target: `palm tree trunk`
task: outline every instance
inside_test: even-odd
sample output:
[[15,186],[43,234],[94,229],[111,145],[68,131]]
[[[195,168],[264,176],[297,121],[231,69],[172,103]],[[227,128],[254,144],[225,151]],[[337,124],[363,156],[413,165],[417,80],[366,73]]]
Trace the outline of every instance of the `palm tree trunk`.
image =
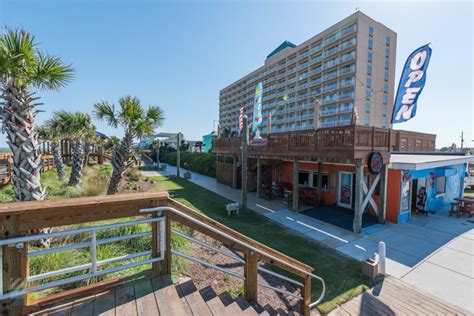
[[65,177],[65,169],[59,144],[55,141],[51,141],[51,148],[54,159],[55,167],[59,178],[62,179]]
[[72,140],[72,169],[68,185],[73,187],[78,186],[80,182],[82,177],[82,173],[84,156],[84,149],[82,144],[80,140]]
[[132,134],[127,131],[119,146],[114,149],[111,164],[112,162],[113,170],[107,193],[108,195],[112,195],[117,193],[123,174],[128,166],[128,162],[132,154],[133,138]]
[[83,167],[86,167],[88,163],[90,153],[91,153],[92,148],[92,144],[85,142],[83,147],[84,149],[84,154]]
[[19,86],[13,79],[9,78],[5,80],[3,93],[1,97],[4,101],[3,108],[0,113],[3,119],[3,126],[2,130],[7,132],[7,142],[13,154],[12,186],[15,191],[15,201],[36,201],[45,199],[45,191],[40,182],[40,176],[42,165],[40,148],[37,135],[34,127],[36,112],[34,109],[38,104],[32,103],[39,98],[33,98],[34,93],[29,92],[25,86]]

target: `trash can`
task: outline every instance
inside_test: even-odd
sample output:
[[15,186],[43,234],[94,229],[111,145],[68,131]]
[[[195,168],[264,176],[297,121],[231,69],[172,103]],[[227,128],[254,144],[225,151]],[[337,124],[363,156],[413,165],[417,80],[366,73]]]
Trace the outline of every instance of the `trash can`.
[[372,279],[374,279],[378,276],[379,272],[379,262],[373,259],[368,259],[364,261],[362,261],[362,274]]

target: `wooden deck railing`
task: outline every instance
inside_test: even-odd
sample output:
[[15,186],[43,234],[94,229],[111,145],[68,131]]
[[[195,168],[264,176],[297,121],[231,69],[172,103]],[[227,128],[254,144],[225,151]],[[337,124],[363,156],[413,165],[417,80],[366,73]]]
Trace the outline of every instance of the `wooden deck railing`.
[[[13,159],[11,154],[0,154],[0,186],[8,185],[11,181],[12,169]],[[42,155],[42,172],[50,170],[54,168],[54,160],[52,155]]]
[[[264,262],[290,272],[301,281],[289,280],[301,286],[302,314],[309,315],[311,295],[311,279],[315,277],[321,281],[319,277],[312,275],[313,268],[249,238],[197,212],[170,198],[167,193],[142,193],[95,197],[89,197],[56,201],[28,202],[0,205],[0,256],[3,275],[0,281],[0,309],[3,315],[19,315],[37,310],[48,304],[83,294],[104,286],[121,280],[109,280],[100,282],[95,285],[66,291],[34,301],[27,296],[38,289],[37,280],[45,276],[29,276],[29,257],[31,253],[28,242],[34,239],[84,232],[92,232],[92,241],[69,247],[90,247],[92,262],[88,265],[82,266],[82,270],[91,271],[75,277],[70,281],[106,274],[100,269],[101,263],[97,261],[95,248],[96,244],[111,242],[110,240],[98,240],[94,231],[110,228],[110,225],[94,226],[94,222],[125,218],[139,219],[138,223],[150,223],[151,249],[148,254],[152,263],[149,272],[150,276],[167,275],[171,273],[172,254],[183,256],[187,259],[192,260],[190,256],[179,252],[171,248],[172,222],[187,226],[241,253],[243,258],[244,272],[243,276],[229,273],[243,280],[246,299],[257,302],[257,286],[264,286],[258,280],[257,273],[262,270],[258,263]],[[54,228],[52,235],[31,235],[31,232],[45,227]],[[88,223],[87,229],[65,230],[64,225],[74,225]],[[49,248],[46,253],[63,251],[64,247]],[[57,278],[61,271],[54,271],[50,274]],[[201,264],[216,268],[211,264],[201,260]],[[42,284],[41,289],[48,288],[48,284]],[[77,272],[81,267],[70,268]],[[132,234],[122,238],[134,238]],[[194,240],[192,236],[187,236],[190,240]],[[322,291],[324,296],[324,281]]]
[[[386,155],[390,150],[390,130],[386,129],[355,125],[349,125],[343,126],[291,132],[277,133],[272,133],[265,136],[267,142],[265,145],[249,147],[249,155],[270,155],[275,157],[294,156],[298,155],[318,159],[328,157],[330,158],[353,159],[361,157],[360,153],[367,155],[371,151],[379,151]],[[216,154],[240,154],[240,139],[236,137],[233,138],[219,138],[214,140],[212,150]]]

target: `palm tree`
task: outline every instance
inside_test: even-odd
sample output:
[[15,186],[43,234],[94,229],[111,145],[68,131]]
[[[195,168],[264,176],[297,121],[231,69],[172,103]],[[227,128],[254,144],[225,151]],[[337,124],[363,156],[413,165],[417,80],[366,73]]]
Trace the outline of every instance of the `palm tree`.
[[15,191],[15,201],[41,200],[45,199],[45,191],[40,182],[41,162],[41,154],[35,127],[36,107],[42,104],[34,102],[40,98],[34,96],[33,88],[48,90],[58,90],[66,85],[73,78],[73,68],[69,65],[65,65],[59,58],[51,56],[39,50],[34,37],[24,30],[6,28],[4,34],[0,35],[0,89],[2,93],[0,97],[3,101],[0,105],[0,115],[3,125],[2,131],[6,132],[8,144],[13,154],[13,163],[12,184]]
[[135,145],[133,139],[152,136],[157,127],[161,126],[164,120],[164,114],[160,107],[154,106],[150,106],[146,111],[137,97],[126,96],[119,99],[119,109],[116,109],[114,105],[104,101],[98,103],[94,105],[95,109],[94,114],[97,119],[106,121],[110,126],[115,127],[121,126],[125,133],[118,147],[114,147],[112,158],[113,171],[107,192],[108,196],[117,193],[118,189],[123,173],[132,163],[131,161]]
[[51,127],[51,120],[42,125],[37,128],[37,133],[40,139],[50,142],[51,149],[52,155],[53,153],[55,167],[59,178],[62,179],[65,177],[65,167],[62,158],[60,143],[62,139],[62,135],[56,130]]
[[54,114],[53,123],[51,127],[59,131],[63,135],[67,137],[71,145],[72,151],[72,168],[70,178],[68,184],[70,186],[77,186],[81,181],[85,155],[84,148],[84,143],[87,137],[90,133],[95,132],[95,127],[89,114],[79,112],[59,111]]

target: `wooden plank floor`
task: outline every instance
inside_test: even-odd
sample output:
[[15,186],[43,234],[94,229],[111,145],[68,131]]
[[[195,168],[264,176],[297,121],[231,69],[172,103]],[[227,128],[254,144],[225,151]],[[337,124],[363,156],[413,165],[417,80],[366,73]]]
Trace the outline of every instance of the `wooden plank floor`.
[[365,292],[353,299],[340,306],[329,314],[332,316],[367,315],[458,315],[472,315],[472,314],[459,308],[442,301],[426,293],[422,292],[407,284],[393,277],[386,277],[383,281],[377,285],[371,290]]
[[161,279],[149,279],[145,278],[115,286],[97,294],[79,298],[74,300],[58,303],[54,303],[30,315],[39,315],[58,316],[62,315],[87,316],[93,315],[110,316],[137,316],[174,315],[178,316],[193,315],[205,316],[228,315],[269,315],[268,311],[261,308],[259,314],[245,299],[240,297],[236,300],[225,294],[217,295],[211,287],[198,291],[191,279],[177,285],[173,284],[169,278]]

